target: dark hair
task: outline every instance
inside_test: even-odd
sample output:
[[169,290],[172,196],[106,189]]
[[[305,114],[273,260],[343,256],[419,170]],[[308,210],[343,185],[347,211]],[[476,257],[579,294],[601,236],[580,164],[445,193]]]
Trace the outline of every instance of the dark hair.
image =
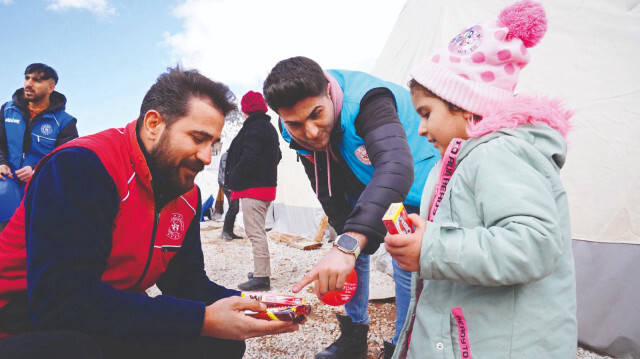
[[328,82],[320,65],[311,59],[301,56],[282,60],[275,65],[264,82],[263,87],[263,93],[268,106],[277,113],[279,108],[284,107],[292,107],[301,100],[310,97],[314,97],[326,94],[326,90]]
[[162,116],[168,127],[181,117],[186,116],[189,110],[188,104],[192,98],[197,98],[210,101],[212,105],[223,113],[225,117],[232,111],[237,109],[235,96],[225,84],[213,81],[201,74],[196,70],[183,70],[179,64],[174,68],[168,68],[168,71],[160,75],[144,97],[137,122],[137,130],[141,128],[145,114],[150,110],[158,111]]
[[42,79],[45,80],[49,79],[53,79],[55,84],[57,84],[59,78],[56,71],[51,67],[41,63],[34,63],[27,66],[24,73],[25,75],[29,74],[38,73],[42,73]]

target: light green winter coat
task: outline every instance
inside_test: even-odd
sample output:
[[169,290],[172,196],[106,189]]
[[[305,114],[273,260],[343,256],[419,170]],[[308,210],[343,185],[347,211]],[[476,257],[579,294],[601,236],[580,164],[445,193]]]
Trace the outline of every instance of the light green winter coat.
[[[413,276],[413,290],[409,313],[393,358],[447,358],[500,359],[504,358],[561,359],[575,359],[577,343],[576,300],[575,280],[567,197],[558,173],[565,161],[566,147],[564,136],[568,130],[571,112],[563,110],[557,101],[518,96],[482,119],[469,133],[473,137],[464,142],[457,159],[456,168],[432,223],[428,222],[422,243],[419,272]],[[438,164],[430,173],[423,195],[421,214],[425,219],[440,169]],[[460,307],[467,328],[458,325],[452,311]],[[408,331],[412,336],[407,344]]]

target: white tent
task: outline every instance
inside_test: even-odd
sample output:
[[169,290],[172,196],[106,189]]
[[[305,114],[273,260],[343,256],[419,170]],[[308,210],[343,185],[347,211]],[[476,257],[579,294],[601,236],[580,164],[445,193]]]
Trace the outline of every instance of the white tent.
[[[298,161],[296,152],[289,148],[289,144],[280,135],[280,146],[282,154],[282,159],[278,166],[278,182],[276,196],[273,205],[274,231],[300,235],[311,239],[315,236],[318,226],[324,213],[318,200],[305,173],[303,165]],[[268,112],[272,117],[272,123],[278,129],[278,115],[272,112]]]
[[[579,341],[583,346],[620,358],[640,358],[640,312],[635,304],[640,298],[640,281],[637,276],[640,253],[640,73],[636,65],[640,55],[640,0],[543,0],[549,23],[548,31],[540,43],[530,50],[531,62],[523,69],[516,91],[520,93],[541,94],[564,98],[568,106],[575,110],[574,130],[569,137],[569,156],[561,175],[569,196],[578,290]],[[513,2],[502,0],[408,0],[372,72],[376,76],[404,85],[409,79],[409,70],[439,47],[447,43],[463,28],[484,20],[495,19],[501,9]]]

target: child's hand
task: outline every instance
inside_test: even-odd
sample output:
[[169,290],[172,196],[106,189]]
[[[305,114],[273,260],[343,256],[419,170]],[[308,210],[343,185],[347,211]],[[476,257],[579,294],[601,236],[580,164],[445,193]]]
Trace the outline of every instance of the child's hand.
[[416,214],[409,214],[409,217],[416,228],[415,232],[410,234],[401,234],[393,235],[389,234],[384,238],[386,249],[397,262],[400,267],[408,271],[414,272],[420,270],[420,265],[419,261],[420,257],[423,235],[426,228],[426,221]]

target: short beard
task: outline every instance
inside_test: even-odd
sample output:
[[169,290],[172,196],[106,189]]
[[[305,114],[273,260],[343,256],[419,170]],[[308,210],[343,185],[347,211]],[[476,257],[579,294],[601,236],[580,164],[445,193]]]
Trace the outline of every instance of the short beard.
[[174,152],[171,147],[169,132],[171,127],[167,127],[159,139],[157,144],[149,153],[150,161],[155,169],[159,172],[163,179],[162,188],[169,193],[165,193],[172,197],[176,197],[185,193],[193,188],[194,183],[183,183],[180,174],[180,168],[185,167],[191,169],[197,173],[201,172],[204,168],[204,163],[198,160],[194,160],[186,158],[181,160],[177,163],[169,163],[166,161],[175,158]]
[[34,97],[35,98],[26,98],[28,97],[24,96],[25,101],[31,103],[35,102],[39,102],[41,100],[45,98],[46,94],[42,94],[42,95]]

